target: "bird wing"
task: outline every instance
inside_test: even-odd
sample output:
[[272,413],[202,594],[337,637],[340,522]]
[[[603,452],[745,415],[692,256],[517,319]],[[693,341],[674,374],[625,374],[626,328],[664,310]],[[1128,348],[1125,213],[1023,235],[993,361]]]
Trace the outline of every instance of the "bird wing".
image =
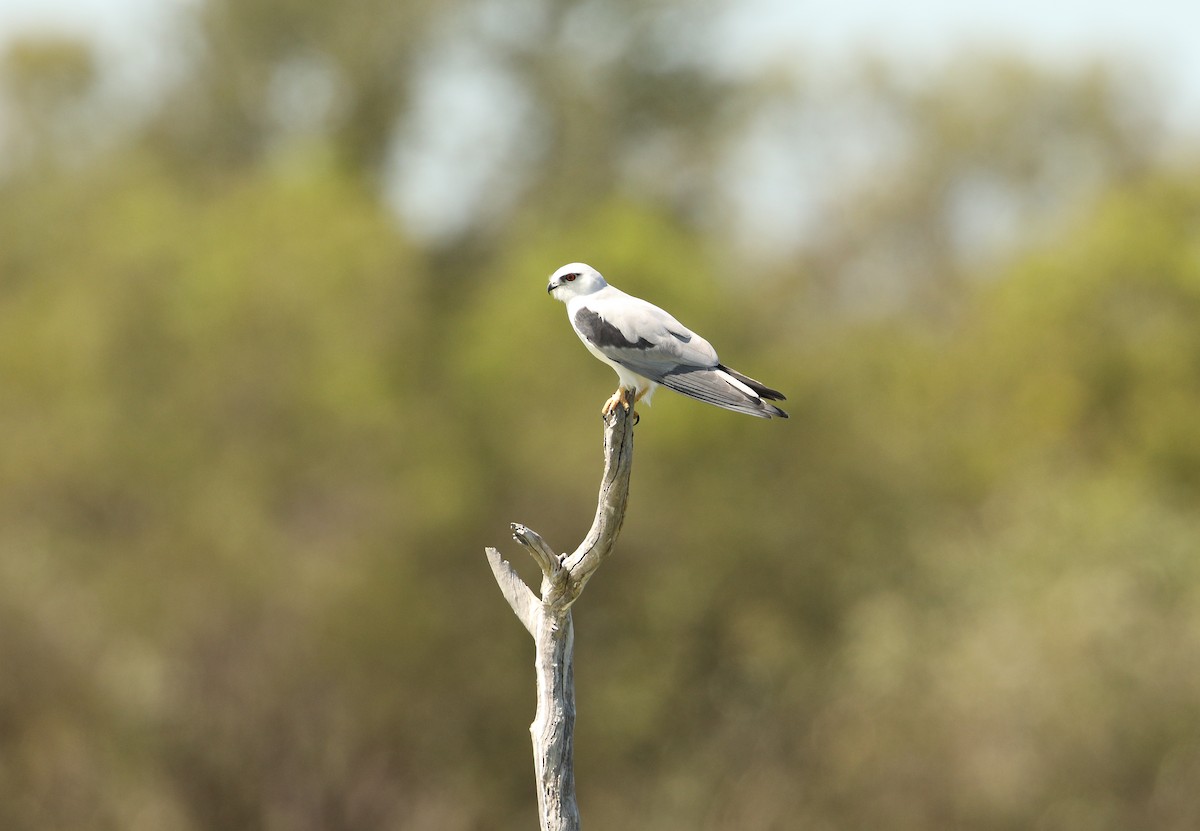
[[663,310],[643,300],[614,291],[606,296],[589,298],[574,309],[571,318],[572,325],[580,336],[608,359],[645,378],[689,396],[723,408],[763,418],[786,417],[786,413],[762,400],[783,400],[782,394],[720,364],[715,349],[705,340]]
[[578,335],[611,360],[649,378],[681,366],[695,368],[717,366],[717,353],[710,344],[662,309],[638,298],[613,291],[609,296],[588,299],[573,311],[571,322]]

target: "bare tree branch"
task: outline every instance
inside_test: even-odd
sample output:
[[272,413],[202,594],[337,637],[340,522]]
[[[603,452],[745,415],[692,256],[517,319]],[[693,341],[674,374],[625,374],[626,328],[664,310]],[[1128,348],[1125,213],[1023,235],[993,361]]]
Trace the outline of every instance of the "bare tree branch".
[[622,526],[628,495],[629,480],[632,466],[634,418],[619,406],[607,421],[604,435],[605,467],[601,483],[596,514],[588,534],[572,555],[562,563],[571,576],[572,596],[569,602],[574,602],[587,582],[602,562],[609,556]]
[[566,583],[569,573],[562,568],[562,560],[542,537],[531,529],[516,523],[512,523],[513,538],[525,547],[543,572],[542,594],[544,599],[550,591],[560,591]]
[[540,600],[521,579],[508,561],[504,560],[497,549],[489,547],[485,552],[496,580],[504,596],[517,616],[532,636],[536,634],[538,616],[536,608]]
[[545,540],[533,530],[515,523],[511,526],[514,539],[528,551],[543,573],[540,600],[493,547],[485,550],[499,587],[511,607],[535,640],[538,706],[531,729],[538,790],[539,818],[541,831],[579,831],[579,815],[575,795],[573,767],[573,732],[575,713],[573,670],[573,625],[570,608],[601,563],[610,555],[624,520],[632,463],[634,414],[619,405],[605,418],[604,443],[605,464],[594,521],[586,537],[570,556],[559,557]]

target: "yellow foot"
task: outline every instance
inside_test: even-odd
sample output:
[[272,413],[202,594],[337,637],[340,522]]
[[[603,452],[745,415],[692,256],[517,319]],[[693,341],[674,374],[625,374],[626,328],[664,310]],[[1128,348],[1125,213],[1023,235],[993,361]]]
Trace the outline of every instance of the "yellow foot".
[[[646,396],[650,389],[650,387],[645,388],[637,391],[633,400],[632,405],[635,405],[642,400],[643,397]],[[634,425],[636,426],[640,420],[640,414],[635,410],[633,410]]]
[[602,416],[605,418],[612,414],[616,407],[621,406],[630,412],[633,402],[628,395],[633,391],[621,386],[605,404],[602,410]]

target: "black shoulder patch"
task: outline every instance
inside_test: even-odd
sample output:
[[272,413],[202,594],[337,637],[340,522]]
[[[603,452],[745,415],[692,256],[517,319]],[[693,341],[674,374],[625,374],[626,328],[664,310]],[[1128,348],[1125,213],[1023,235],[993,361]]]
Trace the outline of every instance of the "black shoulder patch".
[[627,339],[619,328],[605,320],[598,314],[586,308],[582,308],[575,314],[574,323],[590,342],[600,347],[609,347],[647,349],[653,345],[650,341],[643,337],[634,342]]

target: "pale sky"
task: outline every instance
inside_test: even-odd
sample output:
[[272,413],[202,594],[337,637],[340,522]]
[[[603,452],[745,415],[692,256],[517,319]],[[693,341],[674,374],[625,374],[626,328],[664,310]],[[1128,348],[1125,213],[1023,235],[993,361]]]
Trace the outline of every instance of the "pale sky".
[[[1191,126],[1200,126],[1200,3],[1195,0],[1143,0],[1135,3],[1100,0],[912,0],[905,2],[851,0],[727,0],[728,63],[749,67],[803,48],[807,55],[833,59],[868,50],[907,61],[923,64],[972,47],[1007,49],[1053,64],[1068,65],[1099,56],[1128,60],[1149,69],[1163,84],[1173,103],[1172,119]],[[119,60],[146,61],[137,51],[152,51],[173,15],[197,4],[198,0],[3,0],[0,4],[0,42],[27,28],[59,28],[95,35],[107,53]]]
[[[1168,123],[1186,144],[1200,133],[1200,2],[1196,0],[1142,0],[1136,3],[1101,0],[911,0],[904,2],[873,2],[869,0],[722,0],[726,10],[713,19],[718,36],[706,56],[730,72],[749,71],[771,64],[795,65],[798,55],[805,65],[849,66],[866,51],[887,58],[894,67],[912,67],[918,74],[937,70],[950,58],[974,50],[1023,56],[1039,64],[1064,69],[1101,59],[1149,76],[1155,100],[1165,104]],[[91,36],[110,68],[109,81],[124,99],[153,101],[153,93],[175,70],[170,33],[173,20],[203,0],[0,0],[0,44],[26,29],[59,30]],[[433,137],[431,156],[446,155],[450,163],[409,165],[409,179],[395,193],[397,210],[418,229],[451,228],[464,207],[445,195],[459,194],[459,202],[476,200],[488,187],[486,160],[445,150],[443,137]],[[482,121],[473,115],[481,105],[477,90],[464,102],[468,115],[451,133],[470,140],[473,146],[489,146],[470,131]],[[437,123],[447,122],[446,110],[457,98],[441,89]],[[753,185],[753,204],[768,203],[766,184]],[[446,187],[446,176],[454,176],[455,187]]]

